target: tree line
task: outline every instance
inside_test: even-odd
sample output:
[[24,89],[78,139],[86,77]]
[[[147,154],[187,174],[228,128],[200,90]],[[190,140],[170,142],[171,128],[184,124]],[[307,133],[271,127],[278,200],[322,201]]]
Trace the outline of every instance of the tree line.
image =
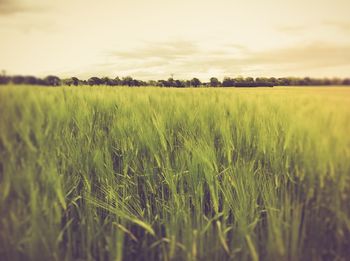
[[144,81],[135,79],[129,76],[120,78],[98,77],[92,77],[87,80],[83,80],[73,77],[61,79],[57,76],[50,75],[44,78],[40,78],[32,76],[28,76],[16,75],[14,76],[0,75],[0,84],[18,84],[31,85],[54,86],[66,85],[71,86],[89,85],[92,86],[98,85],[117,86],[148,86],[171,87],[179,88],[190,87],[262,87],[285,86],[318,86],[341,85],[350,85],[350,78],[340,79],[342,78],[334,78],[286,77],[279,78],[271,77],[259,77],[255,78],[251,77],[237,77],[233,78],[229,77],[225,77],[222,81],[215,77],[210,78],[209,82],[202,82],[197,78],[193,78],[190,80],[184,80],[174,79],[171,77],[167,80],[154,80]]

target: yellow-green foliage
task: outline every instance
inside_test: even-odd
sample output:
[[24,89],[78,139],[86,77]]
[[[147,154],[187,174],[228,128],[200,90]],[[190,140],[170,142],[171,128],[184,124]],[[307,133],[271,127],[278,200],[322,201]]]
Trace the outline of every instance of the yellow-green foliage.
[[46,88],[9,86],[0,88],[0,260],[270,260],[346,260],[350,255],[350,89],[340,88],[177,89],[144,88],[72,87]]

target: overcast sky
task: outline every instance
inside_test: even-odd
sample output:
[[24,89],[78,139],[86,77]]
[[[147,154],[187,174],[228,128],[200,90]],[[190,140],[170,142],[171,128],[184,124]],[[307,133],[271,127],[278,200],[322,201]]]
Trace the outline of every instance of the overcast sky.
[[225,76],[275,76],[350,77],[350,0],[113,0],[62,0],[58,1],[40,0],[0,0],[0,69],[6,70],[8,74],[28,74],[42,76],[53,74],[61,77],[74,76],[85,78],[92,76],[132,76],[143,80],[167,78],[174,73],[174,78],[187,79],[194,76],[207,81],[212,75],[221,78]]

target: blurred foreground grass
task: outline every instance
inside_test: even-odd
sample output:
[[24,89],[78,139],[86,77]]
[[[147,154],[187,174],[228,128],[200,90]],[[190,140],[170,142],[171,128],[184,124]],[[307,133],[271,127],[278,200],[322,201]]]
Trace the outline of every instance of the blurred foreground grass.
[[0,88],[0,260],[265,260],[346,260],[350,255],[350,89],[339,88],[179,89],[145,88],[71,87],[51,88],[9,86]]

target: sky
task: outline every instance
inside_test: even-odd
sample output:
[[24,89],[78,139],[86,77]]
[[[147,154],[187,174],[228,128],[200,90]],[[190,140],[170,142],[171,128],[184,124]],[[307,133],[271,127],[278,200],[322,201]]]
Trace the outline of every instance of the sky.
[[83,0],[0,0],[0,70],[6,70],[7,74],[33,75],[42,77],[51,74],[63,77],[77,76],[83,79],[93,76],[123,77],[128,76],[143,80],[156,79],[166,79],[172,76],[177,79],[189,79],[195,77],[205,81],[214,76],[220,78],[241,76],[262,77],[284,77],[289,76],[306,77],[350,77],[350,0],[344,0],[101,0],[97,1]]

